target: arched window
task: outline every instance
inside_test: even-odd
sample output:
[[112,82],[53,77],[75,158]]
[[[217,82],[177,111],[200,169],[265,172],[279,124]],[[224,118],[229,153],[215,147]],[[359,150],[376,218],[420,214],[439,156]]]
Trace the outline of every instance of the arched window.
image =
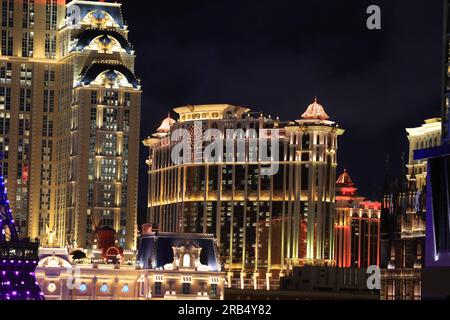
[[183,259],[183,267],[190,267],[191,263],[190,265],[190,258],[189,254],[184,254]]

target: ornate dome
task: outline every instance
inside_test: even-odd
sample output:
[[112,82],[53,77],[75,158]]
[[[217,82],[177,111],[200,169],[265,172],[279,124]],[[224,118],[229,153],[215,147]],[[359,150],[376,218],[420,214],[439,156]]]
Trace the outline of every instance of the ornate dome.
[[169,133],[171,127],[176,121],[170,117],[170,114],[168,114],[168,117],[163,120],[160,126],[157,130],[158,133]]
[[314,102],[308,106],[307,110],[306,111],[302,116],[303,119],[324,120],[330,119],[329,118],[329,117],[326,113],[322,105],[318,103],[318,99],[319,98],[315,97]]

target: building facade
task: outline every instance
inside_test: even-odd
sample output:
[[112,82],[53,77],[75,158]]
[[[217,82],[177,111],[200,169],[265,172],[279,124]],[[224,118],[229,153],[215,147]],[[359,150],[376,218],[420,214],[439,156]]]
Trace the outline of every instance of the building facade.
[[66,5],[64,0],[8,0],[1,3],[2,31],[0,65],[0,150],[3,154],[2,165],[11,199],[11,205],[22,237],[39,238],[44,245],[57,246],[90,247],[90,234],[99,226],[108,226],[118,231],[120,246],[135,250],[136,226],[138,162],[140,115],[140,84],[134,73],[135,52],[128,40],[128,29],[123,20],[120,4],[94,1],[71,1]]
[[357,189],[350,176],[346,170],[339,177],[336,183],[336,196],[335,249],[336,266],[339,268],[367,268],[374,265],[379,267],[380,261],[380,238],[381,202],[376,202],[368,201],[357,195]]
[[63,100],[60,104],[59,119],[57,133],[60,138],[56,147],[57,156],[55,225],[56,239],[57,244],[69,244],[75,247],[90,247],[90,234],[98,227],[110,227],[117,232],[120,246],[130,249],[136,249],[138,168],[141,88],[139,82],[134,73],[135,52],[128,40],[128,27],[124,24],[120,4],[114,3],[83,1],[71,1],[67,6],[67,14],[66,23],[60,30],[62,52],[60,62],[62,70],[61,89]]
[[58,84],[60,80],[58,59],[60,52],[58,28],[63,24],[65,17],[65,1],[61,0],[38,1],[30,0],[8,0],[1,2],[1,21],[0,90],[0,151],[3,155],[1,173],[5,178],[15,219],[21,236],[38,237],[51,222],[55,203],[54,182],[51,178],[55,173],[53,148],[56,144],[55,128],[59,99]]
[[194,234],[155,233],[150,232],[143,235],[137,257],[137,264],[132,261],[112,264],[102,263],[95,251],[88,252],[87,257],[77,261],[72,259],[65,249],[41,249],[39,263],[35,273],[38,282],[47,300],[150,300],[170,299],[193,300],[217,300],[224,299],[225,273],[221,272],[214,238],[210,235]]
[[[334,203],[337,157],[337,138],[345,132],[331,121],[316,98],[299,120],[283,122],[239,106],[227,105],[200,105],[174,108],[179,117],[177,121],[170,118],[165,119],[157,132],[143,142],[150,148],[149,169],[149,203],[148,220],[160,231],[202,232],[214,234],[217,240],[222,267],[227,273],[228,285],[238,288],[277,288],[279,276],[295,265],[311,264],[332,265],[334,261]],[[203,133],[210,128],[216,130],[216,139],[222,147],[217,153],[224,154],[215,160],[176,164],[170,158],[177,143],[173,136],[176,129],[186,129],[190,138],[190,154],[202,156],[210,144],[204,142]],[[272,158],[264,163],[260,157],[257,147],[260,140],[275,134],[279,137],[278,147],[279,159]],[[277,163],[279,170],[273,175],[261,175],[264,166]]]
[[382,283],[381,298],[387,300],[418,300],[422,298],[422,281],[425,256],[426,220],[426,194],[427,160],[414,160],[414,152],[421,149],[437,147],[441,142],[441,124],[440,119],[428,119],[421,127],[407,129],[409,144],[409,157],[408,163],[401,162],[405,169],[395,184],[386,181],[383,199],[382,218]]

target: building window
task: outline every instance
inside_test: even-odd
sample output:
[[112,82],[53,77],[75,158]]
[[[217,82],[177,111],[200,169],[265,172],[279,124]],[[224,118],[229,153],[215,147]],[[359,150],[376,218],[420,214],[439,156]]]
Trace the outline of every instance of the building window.
[[90,116],[90,120],[91,126],[90,124],[91,129],[95,129],[97,126],[97,108],[92,106]]
[[103,129],[108,130],[112,130],[116,131],[118,129],[117,125],[118,123],[117,118],[117,109],[107,108],[103,110]]
[[29,136],[30,132],[30,116],[28,115],[19,114],[19,135],[22,136]]
[[5,135],[9,134],[10,126],[10,114],[8,113],[0,113],[0,134],[4,134]]
[[213,297],[217,297],[217,288],[218,288],[217,284],[211,284],[211,296]]
[[119,93],[115,91],[105,91],[104,94],[103,99],[103,103],[104,105],[117,106],[119,105]]
[[2,27],[13,27],[14,25],[14,0],[2,0]]
[[124,110],[123,121],[123,130],[124,132],[128,132],[130,127],[130,111],[128,110]]
[[46,34],[45,39],[45,57],[48,59],[54,59],[56,56],[56,35],[54,34]]
[[115,156],[117,153],[117,136],[114,134],[106,134],[102,142],[102,155],[111,156]]
[[47,86],[53,86],[55,81],[55,71],[53,66],[46,66],[44,74],[44,85]]
[[162,291],[162,283],[160,282],[155,282],[154,287],[154,294],[157,295],[161,295]]
[[23,0],[23,28],[25,29],[29,29],[34,28],[34,4],[34,0]]
[[54,94],[54,90],[44,90],[44,94],[43,111],[46,113],[50,113],[54,112],[54,100],[55,96]]
[[11,88],[7,87],[0,87],[0,110],[10,110],[11,108]]
[[48,117],[49,116],[44,116],[43,119],[43,126],[42,135],[45,137],[52,137],[53,135],[53,120]]
[[23,86],[31,86],[32,84],[32,69],[25,64],[21,64],[21,72],[20,85]]
[[108,293],[109,289],[107,284],[105,283],[103,283],[100,288],[100,292],[104,293]]
[[12,33],[8,30],[2,30],[2,33],[1,54],[5,56],[12,56],[13,54],[13,37]]
[[190,267],[190,259],[191,261],[189,254],[184,254],[183,259],[183,267]]
[[98,101],[98,98],[97,91],[92,91],[91,94],[91,104],[97,105]]
[[28,32],[28,31],[23,33],[22,44],[22,57],[33,57],[34,43],[34,32]]
[[46,30],[53,30],[53,31],[57,30],[57,0],[47,0],[46,3]]
[[125,106],[130,107],[131,105],[131,93],[129,92],[125,92],[125,96],[124,98],[125,102]]
[[183,283],[182,286],[182,292],[185,296],[186,295],[190,294],[190,288],[191,284],[189,283]]
[[21,88],[20,91],[20,100],[19,107],[21,112],[30,112],[31,110],[32,95],[30,94],[32,93],[31,89],[23,88]]
[[8,62],[4,62],[0,64],[0,83],[5,84],[9,84],[11,83],[12,75],[12,63]]
[[[3,155],[4,160],[5,159],[8,159],[9,147],[9,138],[4,137],[0,137],[0,151]],[[0,117],[0,125],[2,121],[2,120]]]

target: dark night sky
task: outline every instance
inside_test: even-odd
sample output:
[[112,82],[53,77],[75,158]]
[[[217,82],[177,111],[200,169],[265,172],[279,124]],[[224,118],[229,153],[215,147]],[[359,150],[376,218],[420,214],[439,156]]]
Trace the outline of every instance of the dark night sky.
[[[182,1],[162,0],[128,0],[123,2],[123,12],[130,28],[130,38],[137,52],[136,72],[142,80],[144,92],[143,98],[141,134],[143,138],[153,133],[172,107],[189,104],[226,103],[242,105],[286,120],[299,118],[316,94],[329,115],[348,132],[339,140],[339,171],[347,168],[362,194],[371,198],[383,180],[385,156],[389,154],[392,160],[392,171],[399,172],[401,153],[407,151],[406,127],[419,126],[424,119],[440,115],[442,43],[441,1],[419,0],[323,0],[319,1],[279,0],[186,0]],[[146,148],[141,147],[140,224],[145,220],[147,181],[145,160],[148,154]],[[366,8],[371,4],[380,5],[382,12],[382,30],[370,31],[366,28]]]

